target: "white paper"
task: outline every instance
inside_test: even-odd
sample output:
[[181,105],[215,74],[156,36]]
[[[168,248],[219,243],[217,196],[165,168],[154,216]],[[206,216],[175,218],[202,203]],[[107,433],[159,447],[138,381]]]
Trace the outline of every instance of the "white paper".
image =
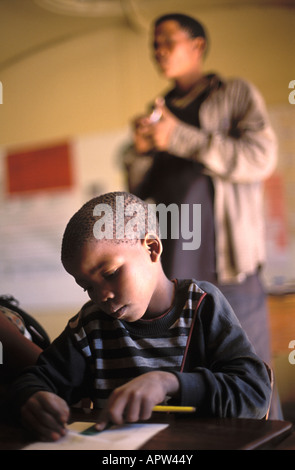
[[[77,423],[70,426],[66,436],[55,442],[35,442],[23,448],[22,450],[135,450],[139,448],[157,433],[166,428],[169,424],[153,424],[149,423],[139,424],[128,424],[121,426],[113,426],[109,429],[90,436],[81,434],[82,431],[91,426],[91,423]],[[78,431],[71,429],[78,429]]]

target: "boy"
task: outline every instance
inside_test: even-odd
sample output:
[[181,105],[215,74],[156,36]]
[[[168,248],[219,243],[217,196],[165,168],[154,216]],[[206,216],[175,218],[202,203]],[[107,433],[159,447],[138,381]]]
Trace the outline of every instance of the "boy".
[[119,424],[149,419],[154,406],[168,399],[177,404],[195,406],[197,415],[262,418],[267,412],[271,389],[265,365],[256,355],[231,308],[220,292],[212,284],[191,280],[171,281],[165,276],[161,264],[162,243],[148,205],[131,194],[118,192],[100,196],[89,201],[72,217],[65,230],[62,246],[62,262],[65,268],[88,294],[91,299],[69,323],[64,331],[41,356],[37,364],[20,377],[14,385],[13,398],[19,409],[24,424],[35,431],[44,439],[55,440],[65,434],[65,425],[69,417],[69,405],[74,404],[84,397],[90,397],[96,407],[102,408],[101,418],[97,424],[97,429],[104,429],[109,421]]

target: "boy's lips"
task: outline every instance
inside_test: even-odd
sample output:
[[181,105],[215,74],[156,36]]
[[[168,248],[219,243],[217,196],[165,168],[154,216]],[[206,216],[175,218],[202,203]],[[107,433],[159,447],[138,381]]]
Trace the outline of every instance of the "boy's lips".
[[122,305],[124,306],[117,308],[119,307],[113,307],[111,306],[109,310],[109,314],[114,318],[118,319],[122,317],[125,313],[127,308],[127,305]]

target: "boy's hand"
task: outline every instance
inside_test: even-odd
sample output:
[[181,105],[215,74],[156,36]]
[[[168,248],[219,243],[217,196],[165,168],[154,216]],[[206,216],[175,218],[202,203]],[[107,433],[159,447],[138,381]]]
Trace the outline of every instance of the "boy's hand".
[[102,412],[100,419],[96,425],[96,429],[102,431],[107,425],[110,422],[117,424],[122,424],[125,422],[135,422],[139,420],[146,420],[150,418],[154,406],[164,401],[167,395],[171,396],[176,395],[179,389],[179,383],[177,378],[173,373],[158,371],[144,374],[119,387],[113,391],[109,399],[106,407]]
[[44,391],[34,393],[21,408],[21,415],[24,426],[38,434],[39,437],[43,440],[55,441],[66,434],[66,430],[65,426],[69,418],[69,407],[63,399],[52,393]]

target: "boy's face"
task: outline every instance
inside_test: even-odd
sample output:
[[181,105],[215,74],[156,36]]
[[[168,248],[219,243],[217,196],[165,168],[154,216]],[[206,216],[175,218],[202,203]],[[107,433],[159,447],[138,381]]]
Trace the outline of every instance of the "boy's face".
[[152,310],[153,300],[157,285],[157,277],[156,262],[149,247],[144,242],[139,240],[136,244],[124,243],[115,244],[109,241],[87,242],[66,266],[66,270],[74,277],[76,281],[88,294],[91,300],[97,304],[103,311],[114,318],[133,322],[143,317],[147,318]]

